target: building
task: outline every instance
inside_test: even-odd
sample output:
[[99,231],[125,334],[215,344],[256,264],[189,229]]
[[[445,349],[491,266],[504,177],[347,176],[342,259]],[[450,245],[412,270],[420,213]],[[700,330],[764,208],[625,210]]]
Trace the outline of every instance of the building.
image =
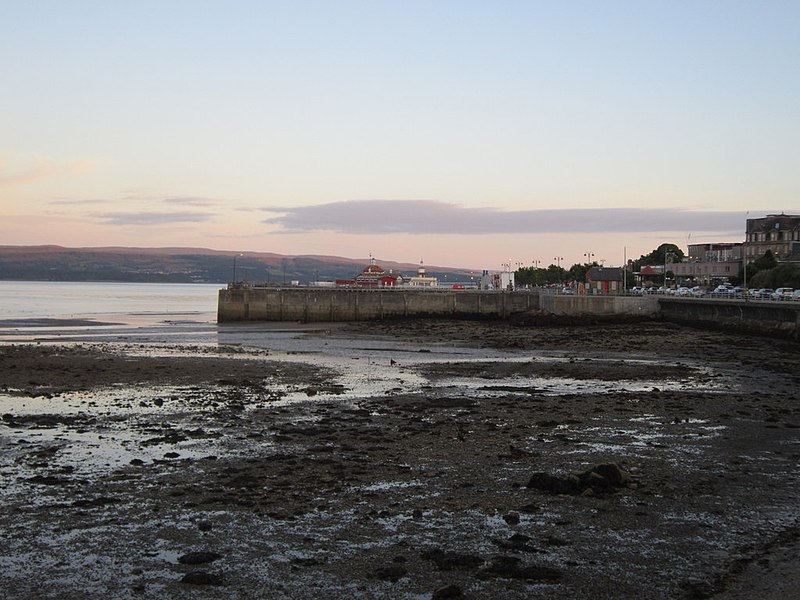
[[419,265],[417,276],[409,278],[406,285],[410,287],[438,287],[438,279],[435,277],[430,277],[426,276],[426,272],[422,260]]
[[693,286],[698,285],[709,286],[728,281],[732,278],[738,277],[742,264],[743,244],[736,242],[725,243],[689,244],[687,257],[681,262],[666,264],[667,270],[672,272],[678,285],[684,285]]
[[587,294],[619,294],[624,293],[624,278],[623,269],[619,267],[591,267],[586,274],[586,285],[585,289]]
[[340,279],[335,281],[337,286],[349,286],[377,288],[396,287],[404,284],[405,280],[401,274],[395,274],[390,271],[386,272],[383,268],[375,263],[375,258],[370,258],[370,264],[366,266],[360,274],[356,275],[354,279],[344,280]]
[[767,251],[771,251],[778,262],[800,262],[800,215],[781,215],[768,215],[762,218],[747,219],[746,224],[745,251],[745,257],[748,263],[764,256]]
[[492,289],[506,291],[513,291],[515,287],[515,272],[508,270],[496,273],[492,273],[491,282]]

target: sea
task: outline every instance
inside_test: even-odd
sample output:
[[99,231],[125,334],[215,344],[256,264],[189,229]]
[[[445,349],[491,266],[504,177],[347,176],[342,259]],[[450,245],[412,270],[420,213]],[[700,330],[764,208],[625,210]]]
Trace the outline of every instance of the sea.
[[215,342],[219,332],[216,321],[217,295],[223,284],[126,283],[120,282],[58,282],[0,281],[0,341],[25,343],[40,341],[99,341],[108,340],[131,341],[179,341],[183,343]]

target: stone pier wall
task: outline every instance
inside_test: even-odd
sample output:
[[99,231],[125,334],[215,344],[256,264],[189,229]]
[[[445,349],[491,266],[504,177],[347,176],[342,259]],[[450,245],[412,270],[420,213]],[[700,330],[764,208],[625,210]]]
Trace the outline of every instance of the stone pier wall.
[[355,321],[402,317],[441,316],[506,318],[511,315],[539,310],[539,295],[530,293],[436,290],[371,290],[348,288],[329,289],[267,287],[263,288],[236,288],[219,290],[218,322],[253,321],[300,321],[304,322]]
[[346,321],[361,321],[390,318],[413,317],[501,318],[527,314],[546,314],[575,317],[622,316],[659,317],[669,321],[798,339],[800,328],[800,302],[753,302],[712,299],[696,299],[644,296],[573,296],[521,292],[385,289],[264,287],[223,289],[219,291],[218,322],[259,321],[329,322]]
[[658,299],[660,316],[666,320],[692,325],[704,326],[741,332],[764,334],[793,339],[800,339],[800,303],[788,301],[755,301],[716,299],[684,299],[664,297]]

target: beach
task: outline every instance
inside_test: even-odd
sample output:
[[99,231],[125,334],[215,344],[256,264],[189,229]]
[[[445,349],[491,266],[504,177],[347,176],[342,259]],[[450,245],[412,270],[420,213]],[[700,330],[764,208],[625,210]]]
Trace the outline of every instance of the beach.
[[625,598],[786,597],[798,589],[796,552],[800,520],[796,473],[800,447],[800,356],[796,342],[684,328],[656,321],[542,323],[418,320],[276,328],[226,328],[213,343],[70,340],[0,344],[2,488],[0,593],[14,598]]

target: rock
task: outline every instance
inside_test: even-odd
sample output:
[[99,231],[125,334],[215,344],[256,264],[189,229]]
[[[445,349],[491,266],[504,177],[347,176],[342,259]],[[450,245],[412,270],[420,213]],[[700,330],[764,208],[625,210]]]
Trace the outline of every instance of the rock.
[[194,565],[201,564],[206,564],[214,561],[222,557],[222,555],[214,552],[204,551],[197,551],[195,552],[190,552],[179,557],[178,562],[182,564]]
[[224,585],[223,577],[220,574],[203,571],[193,571],[188,573],[181,579],[181,583],[196,585]]
[[213,526],[213,524],[209,521],[200,521],[198,524],[198,528],[200,531],[207,532],[212,530]]
[[560,494],[594,496],[601,496],[609,494],[632,484],[632,477],[616,463],[604,463],[595,466],[586,471],[561,477],[541,472],[533,474],[527,483],[527,487],[554,494]]
[[502,517],[505,522],[510,525],[517,525],[520,521],[520,517],[519,513],[515,512],[510,512]]
[[376,578],[389,581],[396,582],[407,574],[407,569],[403,566],[399,564],[394,564],[389,566],[378,568],[375,573]]
[[574,481],[570,476],[562,478],[543,472],[533,473],[527,484],[527,487],[555,494],[572,494],[577,493],[576,485],[577,481]]
[[479,572],[478,577],[483,578],[497,577],[511,579],[522,579],[533,581],[556,583],[562,579],[562,571],[551,567],[521,563],[519,558],[507,556],[498,556],[493,558],[487,567]]
[[444,600],[454,598],[463,598],[463,593],[460,587],[454,584],[451,584],[446,586],[439,588],[433,592],[432,596],[432,600]]
[[484,560],[478,556],[446,551],[440,548],[430,548],[420,553],[423,559],[432,561],[441,570],[445,571],[459,569],[473,569],[483,564]]
[[594,466],[591,471],[605,477],[614,486],[621,487],[630,483],[632,479],[630,475],[625,471],[616,463],[605,463]]
[[32,484],[46,485],[62,485],[68,483],[70,480],[67,478],[59,477],[48,475],[37,475],[23,480]]

